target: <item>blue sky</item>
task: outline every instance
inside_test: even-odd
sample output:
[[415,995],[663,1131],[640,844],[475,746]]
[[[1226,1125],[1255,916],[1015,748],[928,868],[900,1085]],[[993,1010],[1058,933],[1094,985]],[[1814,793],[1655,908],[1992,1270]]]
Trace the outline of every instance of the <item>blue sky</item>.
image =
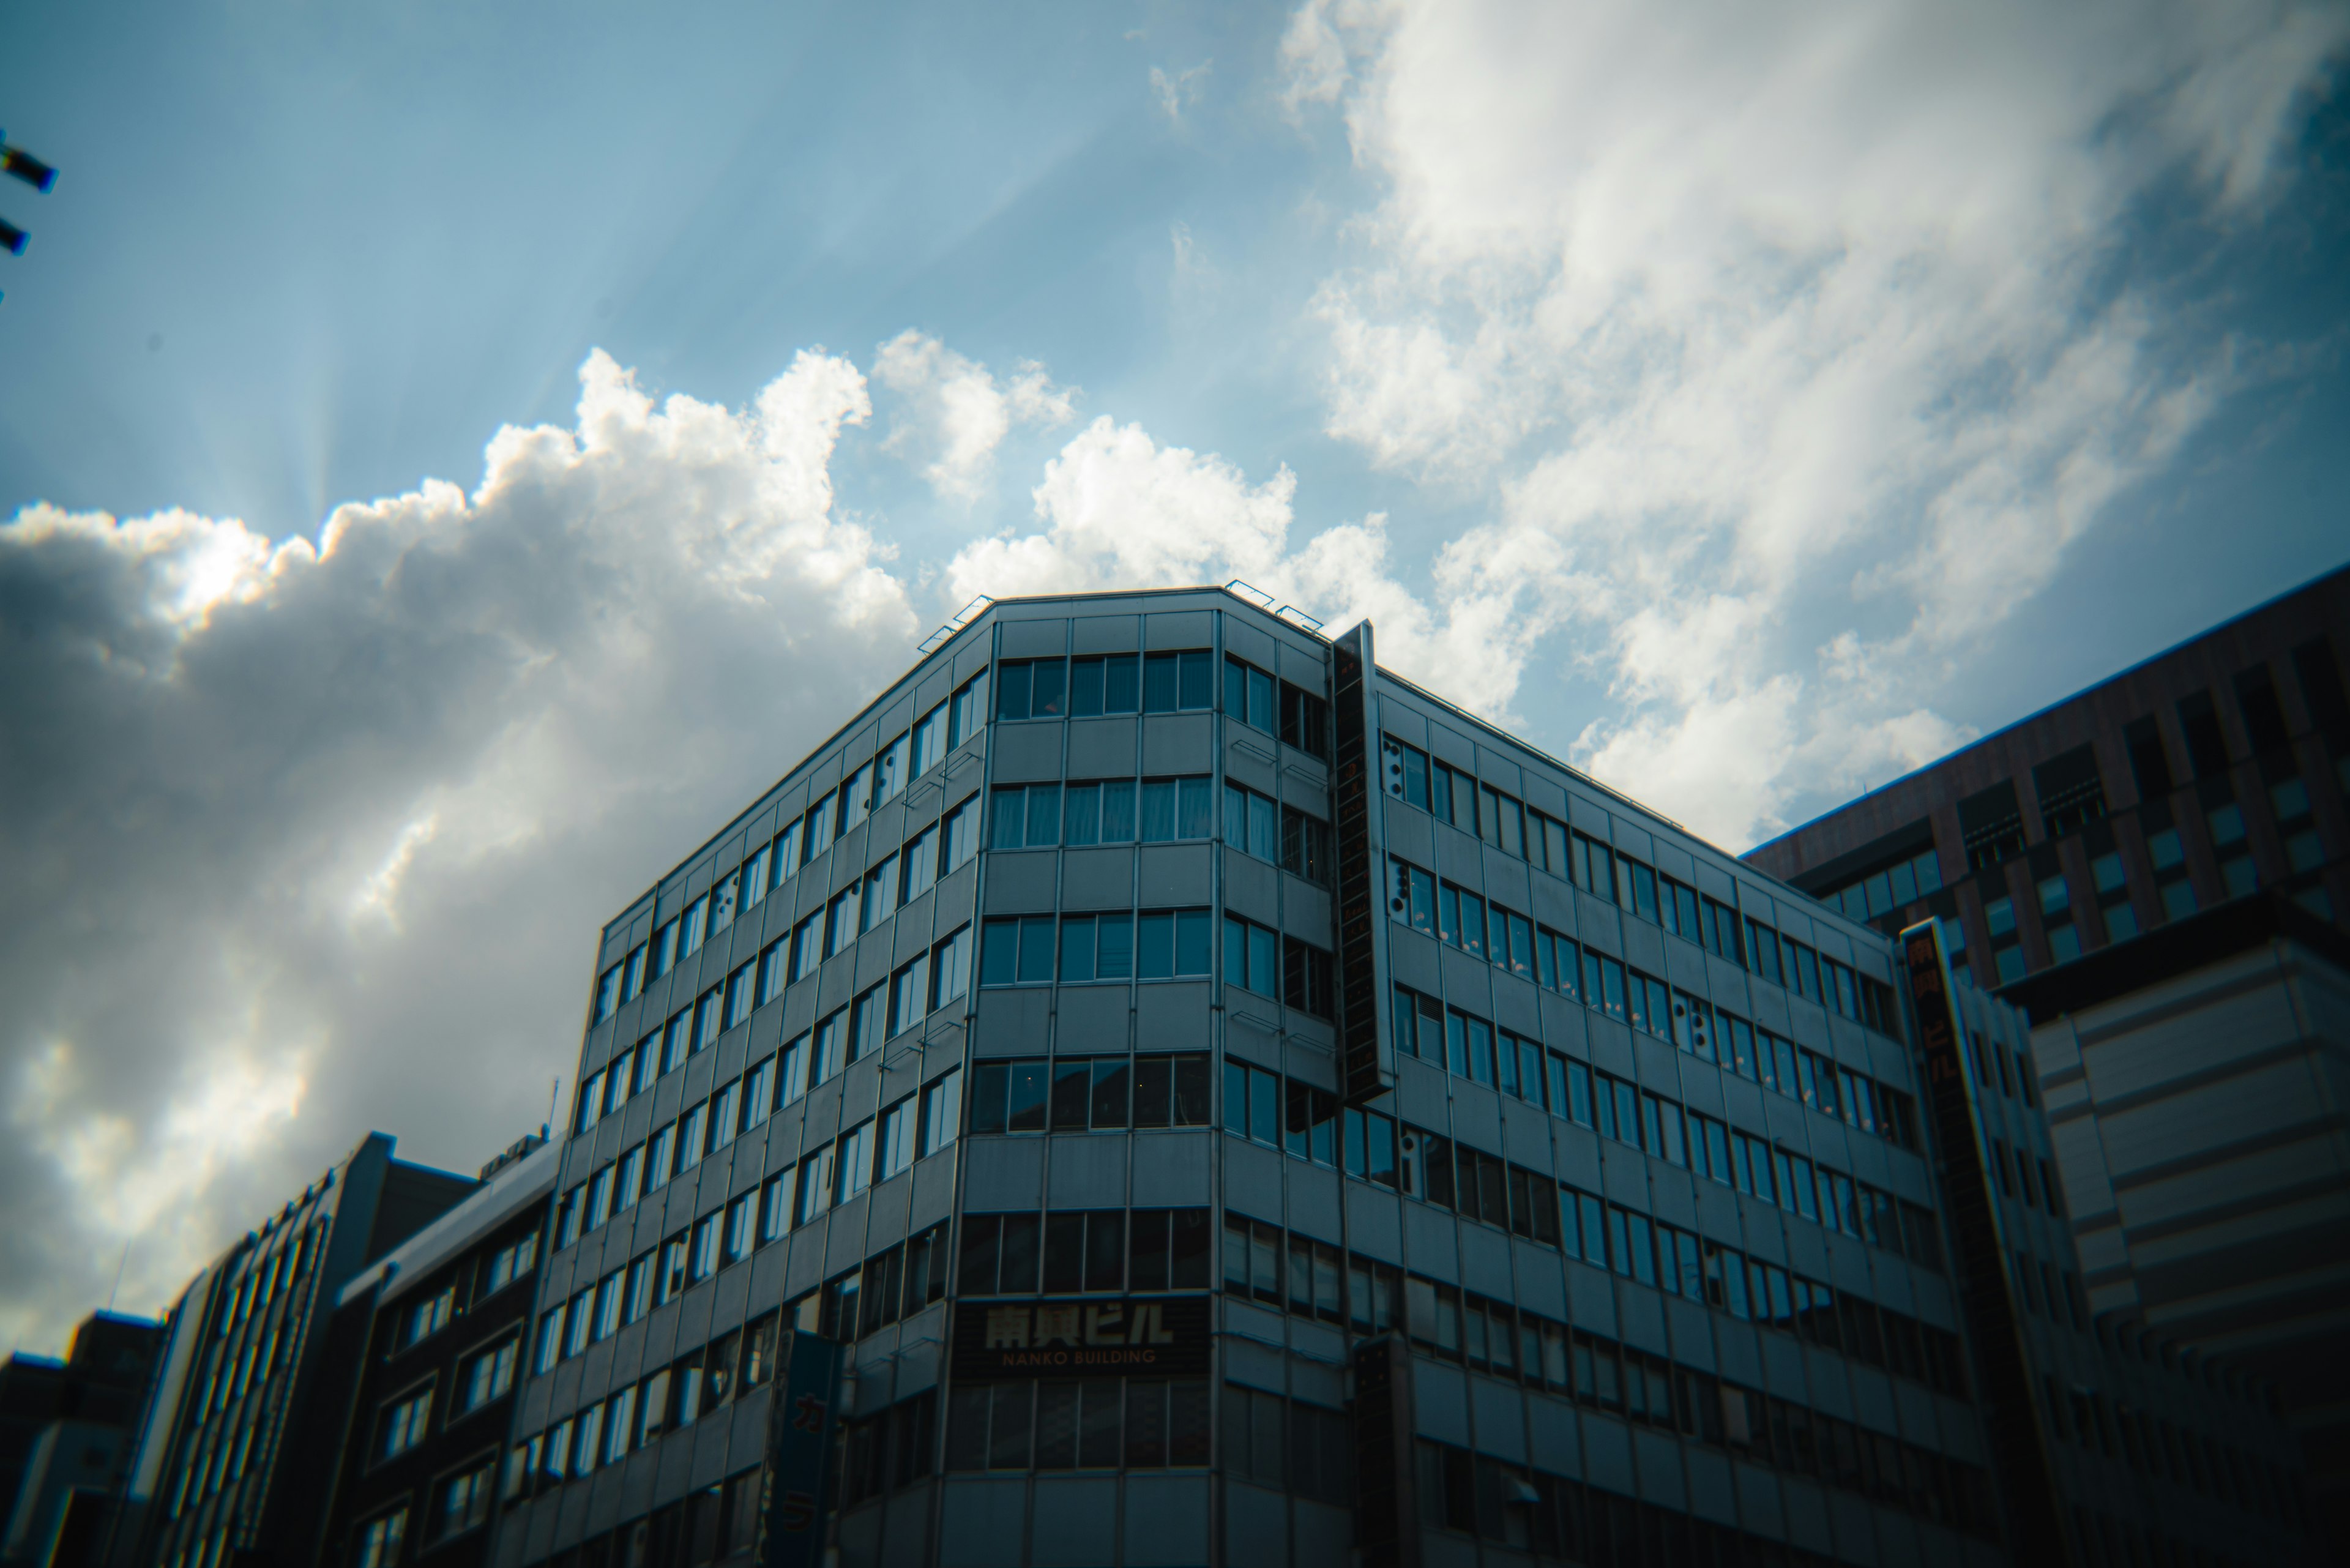
[[208,1249],[376,1125],[413,1157],[472,1165],[543,1114],[596,923],[761,785],[969,593],[1245,576],[1337,622],[1376,616],[1388,659],[1736,849],[2343,561],[2350,123],[2339,98],[2350,14],[2338,5],[1866,5],[1578,6],[1312,0],[1299,7],[307,5],[241,3],[17,8],[0,23],[0,126],[64,171],[54,193],[0,190],[32,249],[0,264],[0,680],[11,694],[0,860],[15,884],[0,978],[24,1002],[0,1031],[23,1136],[0,1161],[0,1327],[52,1341],[129,1255],[124,1303],[155,1306]]

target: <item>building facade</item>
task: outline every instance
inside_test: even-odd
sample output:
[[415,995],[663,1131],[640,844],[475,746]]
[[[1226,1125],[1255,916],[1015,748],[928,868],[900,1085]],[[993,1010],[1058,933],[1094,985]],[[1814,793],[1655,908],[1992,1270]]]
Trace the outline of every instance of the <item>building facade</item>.
[[2350,718],[2340,654],[2350,630],[2350,568],[2331,573],[1749,852],[1746,861],[1885,929],[1935,918],[1960,979],[1996,989],[2029,1013],[2033,1052],[2014,1069],[2050,1108],[2060,1184],[2070,1197],[2092,1309],[2230,1361],[2280,1390],[2332,1531],[2350,1539],[2350,1368],[2336,1308],[2350,1257],[2350,1114],[2333,958],[2350,926]]
[[[842,1564],[1683,1563],[2107,1561],[2092,1518],[2127,1505],[2071,1486],[2052,1442],[2039,1465],[2057,1534],[2019,1530],[2022,1482],[1999,1469],[1992,1424],[2043,1421],[2038,1398],[1988,1402],[1954,1255],[1891,937],[1779,883],[1376,665],[1367,626],[1333,641],[1228,592],[1188,590],[995,603],[947,640],[607,927],[600,946],[494,1560],[588,1568],[747,1560],[779,1345],[795,1328],[847,1343],[850,1367],[829,1531]],[[2245,1401],[2220,1411],[2256,1488],[2139,1535],[2181,1562],[2294,1560],[2290,1460]],[[2077,1269],[2054,1218],[2012,1227],[2052,1268]],[[2007,1358],[2033,1389],[2064,1350]],[[2071,1381],[2102,1386],[2092,1351]]]
[[310,1563],[337,1459],[341,1417],[359,1370],[357,1357],[335,1348],[328,1332],[338,1290],[354,1273],[461,1200],[477,1183],[469,1178],[395,1159],[392,1138],[377,1132],[196,1276],[168,1315],[161,1366],[142,1416],[129,1501],[109,1552],[156,1568],[222,1568],[225,1564]]
[[0,1499],[6,1499],[5,1523],[0,1525],[0,1563],[39,1566],[94,1563],[127,1479],[130,1439],[153,1369],[162,1329],[157,1323],[101,1311],[79,1324],[63,1361],[16,1353],[0,1371]]
[[2340,653],[2350,627],[2350,568],[2337,570],[1747,852],[1746,862],[1888,931],[1929,913],[1942,921],[1960,971],[1985,986],[1999,987],[2259,888],[2278,890],[2324,921],[2350,921],[2350,711]]
[[2033,1023],[2032,1054],[2094,1312],[2219,1355],[2279,1391],[2284,1414],[2299,1436],[2317,1509],[2332,1539],[2350,1542],[2350,939],[2272,893],[2231,902],[2173,923],[2139,940],[2029,978],[2006,992]]
[[2027,1069],[2033,1049],[2025,1015],[1978,988],[1955,982],[1937,922],[1922,921],[1903,934],[1904,956],[1962,1315],[2016,1557],[2022,1561],[2090,1564],[2223,1561],[2308,1562],[2324,1536],[2312,1519],[2303,1462],[2293,1435],[2277,1415],[2275,1388],[2230,1362],[2147,1332],[2142,1323],[2092,1311],[2069,1217],[2074,1212],[2054,1166],[2052,1123]]
[[331,1337],[356,1345],[361,1370],[342,1425],[335,1493],[312,1561],[354,1568],[383,1568],[410,1560],[445,1568],[472,1568],[486,1561],[500,1494],[498,1469],[507,1450],[515,1389],[530,1324],[559,1154],[542,1130],[484,1168],[483,1187],[352,1279],[340,1292]]

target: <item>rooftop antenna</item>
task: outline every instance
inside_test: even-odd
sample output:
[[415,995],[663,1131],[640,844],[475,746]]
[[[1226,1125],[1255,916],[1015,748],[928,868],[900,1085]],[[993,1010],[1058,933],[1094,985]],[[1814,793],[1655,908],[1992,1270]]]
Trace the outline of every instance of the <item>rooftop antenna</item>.
[[549,1115],[544,1127],[550,1128],[556,1116],[559,1095],[559,1075],[550,1079],[550,1101]]
[[114,1312],[120,1283],[127,1267],[128,1257],[136,1233],[131,1237],[127,1237],[106,1310],[109,1314]]

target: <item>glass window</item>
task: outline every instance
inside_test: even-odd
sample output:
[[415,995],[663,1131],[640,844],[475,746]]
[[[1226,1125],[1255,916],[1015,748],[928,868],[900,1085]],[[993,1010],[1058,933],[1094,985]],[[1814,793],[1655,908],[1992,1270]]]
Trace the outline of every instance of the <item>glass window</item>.
[[2013,906],[2012,898],[2003,897],[1985,902],[1984,909],[1986,924],[1991,936],[1994,939],[2014,932],[2016,926]]

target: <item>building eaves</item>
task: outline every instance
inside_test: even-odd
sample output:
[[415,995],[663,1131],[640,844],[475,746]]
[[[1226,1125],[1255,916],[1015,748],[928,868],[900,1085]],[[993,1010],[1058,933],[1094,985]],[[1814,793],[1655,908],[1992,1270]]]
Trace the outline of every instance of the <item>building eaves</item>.
[[2179,977],[2272,942],[2288,942],[2306,950],[2327,963],[2350,973],[2350,939],[2275,891],[2261,891],[2222,903],[2124,942],[2092,950],[2082,957],[2028,976],[1997,991],[1997,995],[2025,1012],[2034,1027]]

